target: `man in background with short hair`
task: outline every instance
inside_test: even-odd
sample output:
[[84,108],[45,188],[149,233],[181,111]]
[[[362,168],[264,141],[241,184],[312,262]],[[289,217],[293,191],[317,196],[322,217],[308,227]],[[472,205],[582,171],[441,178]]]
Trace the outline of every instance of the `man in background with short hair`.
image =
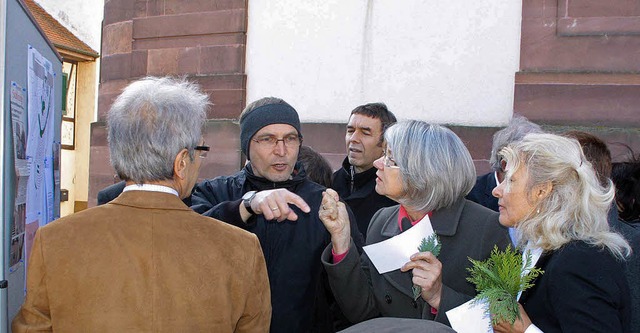
[[540,126],[515,113],[508,126],[494,133],[492,141],[492,148],[490,158],[491,172],[477,177],[476,183],[466,198],[488,208],[498,212],[499,210],[498,203],[498,199],[492,195],[493,189],[503,180],[504,174],[504,166],[502,161],[499,156],[500,150],[510,144],[522,140],[524,136],[530,133],[542,133],[543,131]]
[[383,156],[384,150],[383,143],[385,130],[397,121],[395,115],[382,103],[369,103],[357,107],[351,112],[346,129],[345,141],[347,154],[341,168],[333,174],[332,187],[351,209],[356,217],[358,228],[365,238],[368,226],[373,215],[381,208],[392,206],[398,204],[394,201],[375,192],[377,168],[373,167],[373,162]]

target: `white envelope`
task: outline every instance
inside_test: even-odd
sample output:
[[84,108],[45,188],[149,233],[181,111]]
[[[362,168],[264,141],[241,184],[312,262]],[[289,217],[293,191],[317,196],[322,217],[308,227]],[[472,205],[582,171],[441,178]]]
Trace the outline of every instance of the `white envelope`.
[[363,248],[367,255],[378,271],[381,274],[401,268],[406,263],[410,261],[410,256],[418,252],[418,248],[423,238],[428,237],[434,233],[429,217],[426,214],[423,219],[406,231],[387,240],[377,243],[365,246]]
[[461,305],[446,312],[447,318],[448,318],[452,328],[459,333],[492,333],[493,331],[490,319],[484,312],[486,306],[486,303],[471,304],[473,300],[471,300]]

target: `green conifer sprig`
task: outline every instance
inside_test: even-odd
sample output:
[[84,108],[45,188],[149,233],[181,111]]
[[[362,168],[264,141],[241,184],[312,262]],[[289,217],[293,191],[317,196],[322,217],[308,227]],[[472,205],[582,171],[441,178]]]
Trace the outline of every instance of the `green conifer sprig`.
[[485,301],[489,305],[485,310],[485,314],[491,316],[492,324],[496,324],[500,322],[507,321],[512,324],[520,317],[517,300],[516,299],[519,292],[527,289],[533,286],[532,281],[539,275],[544,272],[540,269],[535,267],[530,269],[528,274],[524,274],[526,267],[530,267],[532,262],[531,253],[527,253],[524,266],[521,255],[509,246],[505,251],[501,251],[495,246],[489,258],[483,261],[477,261],[469,258],[474,267],[468,268],[471,276],[466,279],[475,284],[478,294],[474,299],[473,303]]
[[423,252],[430,252],[435,256],[437,257],[440,253],[441,245],[437,236],[434,232],[433,234],[426,238],[423,238],[419,247],[418,246],[418,251]]
[[[431,252],[434,256],[438,256],[440,252],[441,246],[439,239],[435,233],[434,233],[428,237],[423,238],[418,248],[418,252]],[[415,302],[421,295],[422,290],[420,286],[414,285],[413,284],[412,288],[414,300]]]

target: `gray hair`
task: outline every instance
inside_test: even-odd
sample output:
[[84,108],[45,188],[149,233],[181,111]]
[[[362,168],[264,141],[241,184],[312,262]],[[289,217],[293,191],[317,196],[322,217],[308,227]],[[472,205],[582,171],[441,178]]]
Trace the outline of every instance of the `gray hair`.
[[530,133],[544,133],[540,126],[528,120],[524,117],[518,114],[514,114],[508,126],[494,133],[493,138],[490,160],[490,164],[493,171],[497,171],[501,169],[500,162],[500,158],[498,157],[500,150],[511,143],[519,141],[526,135]]
[[403,205],[412,209],[427,212],[450,206],[469,192],[475,184],[476,176],[475,168],[470,153],[457,135],[447,128],[434,124],[430,124],[420,121],[413,120],[400,122],[393,125],[385,132],[385,139],[393,157],[400,169],[405,196],[398,201]]
[[526,188],[530,190],[539,185],[550,183],[552,187],[551,192],[536,205],[536,209],[516,225],[521,232],[520,246],[532,242],[546,251],[555,250],[573,240],[579,240],[607,249],[618,258],[622,258],[630,253],[630,248],[627,242],[618,234],[610,231],[607,219],[607,214],[614,196],[614,189],[610,180],[606,186],[602,186],[591,165],[585,157],[578,142],[573,139],[551,134],[528,134],[523,139],[504,148],[500,153],[509,167],[504,180],[508,181],[521,165],[528,172],[529,180]]
[[181,79],[148,77],[129,84],[113,103],[108,115],[108,138],[111,162],[120,178],[140,184],[153,181],[173,179],[173,166],[175,158],[182,149],[188,149],[190,158],[194,158],[194,149],[200,142],[206,118],[206,113],[209,103],[207,95],[203,94],[196,85]]

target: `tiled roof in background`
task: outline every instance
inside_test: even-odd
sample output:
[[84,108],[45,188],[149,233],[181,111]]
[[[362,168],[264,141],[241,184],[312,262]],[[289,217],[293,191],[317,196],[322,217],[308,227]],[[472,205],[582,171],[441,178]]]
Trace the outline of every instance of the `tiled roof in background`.
[[95,58],[99,57],[99,54],[85,43],[78,39],[75,35],[62,25],[39,5],[32,0],[23,0],[26,5],[29,9],[37,22],[54,45],[58,48],[78,53]]

